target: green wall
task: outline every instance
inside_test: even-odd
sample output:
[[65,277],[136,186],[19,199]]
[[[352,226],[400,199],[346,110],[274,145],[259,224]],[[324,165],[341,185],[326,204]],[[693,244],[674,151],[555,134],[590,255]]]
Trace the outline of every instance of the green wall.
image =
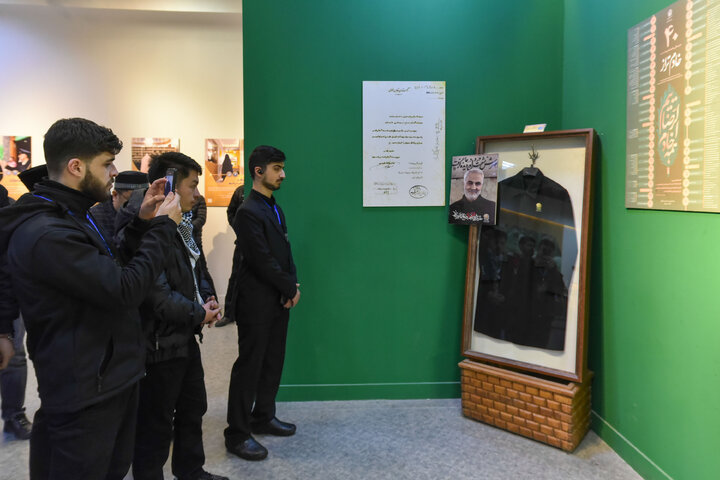
[[625,156],[627,30],[672,3],[668,0],[566,0],[565,5],[565,33],[563,109],[563,127],[593,127],[598,131],[602,147],[596,197],[589,363],[596,374],[593,389],[594,429],[645,478],[720,479],[720,356],[717,344],[720,337],[718,278],[720,258],[712,242],[720,236],[720,217],[710,214],[630,210],[624,208]]
[[286,181],[276,196],[286,212],[303,297],[292,314],[287,357],[280,395],[282,400],[458,397],[460,345],[467,235],[467,227],[447,225],[446,207],[402,208],[362,208],[362,179],[361,88],[363,80],[443,80],[447,82],[446,157],[474,153],[475,136],[521,131],[524,124],[546,122],[557,128],[561,120],[562,0],[451,0],[443,3],[435,0],[245,0],[243,5],[245,138],[248,152],[258,144],[273,144],[287,152]]
[[514,1],[450,0],[336,1],[244,0],[245,137],[248,149],[265,142],[286,150],[288,179],[277,196],[287,213],[304,298],[292,315],[287,360],[280,397],[285,400],[450,397],[459,396],[458,371],[467,229],[446,224],[446,207],[362,209],[361,81],[366,80],[447,80],[447,156],[472,153],[474,136],[518,132],[525,123],[549,122],[549,129],[596,128],[601,145],[597,175],[590,329],[589,367],[597,373],[593,384],[593,428],[645,478],[707,479],[719,477],[720,373],[716,343],[720,333],[720,305],[713,302],[720,260],[709,247],[720,231],[716,215],[624,209],[626,52],[627,29],[672,3],[668,0],[596,0]]

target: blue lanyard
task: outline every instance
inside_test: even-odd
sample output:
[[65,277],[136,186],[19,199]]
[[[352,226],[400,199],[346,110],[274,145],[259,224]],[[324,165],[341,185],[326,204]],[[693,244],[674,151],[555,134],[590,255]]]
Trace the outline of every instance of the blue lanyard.
[[278,222],[281,226],[282,224],[278,210],[276,205],[274,205],[271,207],[269,203],[263,199],[263,201],[268,207],[269,208],[273,209],[277,217]]
[[[107,242],[102,234],[96,225],[89,213],[86,213],[86,218],[95,231],[97,232],[110,256],[114,258],[114,256]],[[52,203],[56,203],[52,200],[37,194],[32,194],[37,197],[45,200]],[[73,217],[75,214],[68,210],[68,211]]]

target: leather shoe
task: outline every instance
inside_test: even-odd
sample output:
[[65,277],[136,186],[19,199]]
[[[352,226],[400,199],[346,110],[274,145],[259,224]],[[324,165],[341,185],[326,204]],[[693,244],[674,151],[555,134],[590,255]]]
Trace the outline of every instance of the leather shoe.
[[259,443],[252,437],[251,437],[241,443],[234,446],[230,446],[226,444],[227,451],[234,454],[243,459],[253,461],[264,460],[268,454],[268,450]]
[[26,440],[30,438],[31,434],[32,425],[24,413],[20,413],[5,422],[4,427],[4,432],[12,434],[19,440]]
[[232,318],[225,316],[222,319],[215,323],[214,327],[222,327],[230,324],[234,322]]
[[259,425],[251,425],[252,432],[258,434],[267,434],[277,436],[290,436],[294,435],[296,431],[296,427],[294,424],[283,422],[275,417],[270,422]]
[[201,468],[200,472],[194,476],[176,480],[229,480],[229,478],[222,476],[213,474],[208,472]]

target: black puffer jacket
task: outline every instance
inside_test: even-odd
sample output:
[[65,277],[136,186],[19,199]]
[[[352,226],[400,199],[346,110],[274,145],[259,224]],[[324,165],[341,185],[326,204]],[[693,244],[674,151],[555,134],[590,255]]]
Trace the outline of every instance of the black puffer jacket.
[[[154,287],[140,308],[147,345],[147,363],[154,363],[188,355],[188,346],[194,334],[200,333],[200,325],[205,316],[205,311],[196,299],[194,285],[193,272],[187,250],[180,235],[176,232],[171,244],[166,247],[168,251],[163,272],[158,278]],[[195,270],[200,295],[204,301],[215,294],[203,257],[201,256],[196,263]]]
[[77,191],[48,180],[36,185],[32,194],[25,194],[14,206],[0,209],[0,252],[7,251],[10,275],[26,326],[28,351],[35,367],[43,409],[49,412],[69,412],[78,410],[113,396],[143,377],[145,355],[138,307],[151,289],[164,264],[166,248],[175,233],[176,224],[166,216],[146,222],[135,218],[125,232],[134,239],[138,249],[125,266],[120,266],[119,255],[109,240],[104,240],[90,224],[87,213],[94,201]]
[[[12,292],[12,285],[7,270],[7,258],[4,251],[0,255],[0,334],[13,333],[13,321],[18,317],[19,312],[15,296]],[[0,185],[0,208],[10,206],[10,201],[7,191],[4,186]]]

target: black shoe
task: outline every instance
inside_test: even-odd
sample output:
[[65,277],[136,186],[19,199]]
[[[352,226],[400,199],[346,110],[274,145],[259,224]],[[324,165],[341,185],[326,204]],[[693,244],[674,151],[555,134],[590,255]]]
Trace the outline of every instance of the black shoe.
[[255,440],[255,439],[251,437],[241,443],[233,446],[226,445],[227,451],[236,455],[243,459],[253,461],[262,460],[266,458],[268,454],[268,450]]
[[229,478],[223,476],[215,475],[202,469],[200,473],[192,477],[188,477],[183,480],[229,480]]
[[233,319],[229,317],[225,316],[220,320],[215,323],[215,327],[221,327],[234,323]]
[[26,440],[30,438],[31,434],[32,425],[24,413],[20,413],[4,423],[4,432],[13,434],[18,440]]
[[294,435],[296,431],[296,427],[294,424],[283,422],[274,417],[270,422],[259,425],[251,425],[252,433],[261,434],[267,434],[277,436],[290,436]]

